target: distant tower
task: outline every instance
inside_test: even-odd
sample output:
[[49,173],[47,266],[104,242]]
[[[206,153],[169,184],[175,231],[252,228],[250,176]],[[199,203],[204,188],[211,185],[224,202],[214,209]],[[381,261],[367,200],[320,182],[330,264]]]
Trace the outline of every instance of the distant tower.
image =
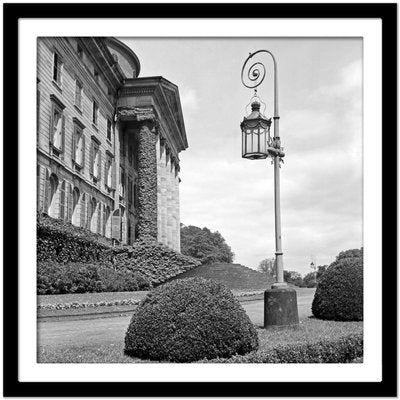
[[314,255],[312,255],[310,256],[311,260],[310,267],[314,274],[314,279],[316,283],[316,275],[317,269],[316,260]]

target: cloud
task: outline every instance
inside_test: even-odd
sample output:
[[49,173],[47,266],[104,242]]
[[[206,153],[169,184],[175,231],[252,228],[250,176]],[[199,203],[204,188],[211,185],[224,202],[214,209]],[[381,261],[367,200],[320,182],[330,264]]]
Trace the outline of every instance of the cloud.
[[[282,235],[285,267],[303,273],[309,272],[310,254],[316,255],[318,264],[329,264],[341,250],[362,246],[362,130],[361,87],[362,79],[361,60],[347,65],[330,78],[330,83],[309,92],[299,107],[282,110],[281,131],[282,142],[287,156],[281,170]],[[234,113],[229,114],[221,107],[217,118],[208,118],[193,126],[189,134],[191,148],[182,155],[181,188],[181,219],[183,223],[208,227],[221,233],[236,255],[235,261],[255,269],[262,259],[273,256],[275,251],[274,220],[273,166],[267,161],[248,161],[240,158],[240,139],[236,125],[229,120]],[[186,95],[188,100],[197,106],[197,99],[194,91],[189,90]]]
[[186,87],[188,86],[183,86],[180,90],[180,97],[182,108],[185,112],[185,114],[187,113],[194,112],[198,110],[198,97],[196,91],[192,88]]

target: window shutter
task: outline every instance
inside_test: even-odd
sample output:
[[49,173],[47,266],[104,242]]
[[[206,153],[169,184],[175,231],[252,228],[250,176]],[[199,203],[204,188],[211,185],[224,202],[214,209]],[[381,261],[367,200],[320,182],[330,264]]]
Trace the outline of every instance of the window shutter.
[[62,115],[62,121],[61,138],[61,142],[60,140],[61,145],[61,149],[64,153],[65,151],[65,117],[66,116]]
[[101,225],[102,207],[102,203],[100,202],[98,203],[97,212],[97,233],[100,234],[101,234]]
[[94,175],[93,174],[94,157],[94,146],[93,142],[91,142],[90,151],[90,174]]
[[87,204],[87,213],[86,224],[86,228],[90,230],[91,220],[92,219],[91,200],[89,196],[88,195]]
[[68,206],[67,217],[67,221],[70,222],[72,221],[72,217],[73,201],[73,192],[72,185],[70,184],[68,184]]
[[116,189],[116,173],[115,162],[112,162],[110,166],[111,169],[112,167],[112,188],[115,189]]
[[85,227],[85,220],[86,202],[86,197],[84,193],[82,195],[81,201],[80,218],[80,225],[81,227]]
[[76,149],[78,141],[77,138],[78,131],[76,126],[74,126],[74,129],[72,137],[72,157],[71,157],[73,162],[77,161],[76,160]]
[[98,151],[98,172],[97,170],[98,175],[97,177],[100,182],[101,179],[101,177],[102,173],[101,175],[102,170],[101,166],[102,160],[102,154],[100,148]]
[[118,215],[112,215],[112,238],[118,240],[120,240],[120,217],[118,212]]
[[64,219],[65,217],[65,181],[63,181],[60,188],[60,212],[59,217],[60,219]]
[[42,211],[47,214],[48,214],[49,205],[50,185],[50,174],[48,169],[47,168],[45,173],[44,190],[44,194],[43,209]]
[[105,185],[109,186],[108,177],[108,170],[109,160],[106,156],[106,159],[104,165],[104,179]]
[[37,211],[40,211],[41,193],[40,194],[41,176],[41,167],[38,163],[37,168],[37,180],[36,184],[37,196],[36,195],[37,201]]
[[53,144],[54,125],[54,105],[52,105],[51,113],[50,117],[49,126],[49,139],[50,151]]
[[81,159],[82,164],[82,168],[84,169],[85,161],[85,137],[83,131],[82,134],[82,140],[81,138],[82,142],[81,147],[82,155]]

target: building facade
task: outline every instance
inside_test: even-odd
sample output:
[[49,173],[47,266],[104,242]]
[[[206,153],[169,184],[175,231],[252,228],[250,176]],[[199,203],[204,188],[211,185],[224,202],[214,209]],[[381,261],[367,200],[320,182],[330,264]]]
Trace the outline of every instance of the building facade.
[[162,77],[139,77],[140,62],[132,50],[115,38],[94,38],[58,37],[54,38],[39,38],[37,44],[37,205],[39,211],[115,240],[120,243],[131,244],[138,239],[156,240],[176,250],[180,251],[179,178],[179,153],[188,147],[184,123],[177,86]]

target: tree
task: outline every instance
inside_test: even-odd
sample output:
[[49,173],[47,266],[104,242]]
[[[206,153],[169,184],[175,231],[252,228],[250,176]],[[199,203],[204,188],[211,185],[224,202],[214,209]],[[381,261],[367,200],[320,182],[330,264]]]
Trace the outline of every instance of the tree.
[[276,272],[275,263],[275,259],[273,258],[268,258],[263,260],[259,263],[258,270],[259,271],[266,274],[268,278],[272,279],[276,278]]
[[328,267],[328,265],[324,265],[322,266],[318,266],[317,269],[317,273],[316,277],[318,283],[319,282],[322,276],[325,272]]
[[303,287],[305,286],[302,278],[300,273],[295,271],[288,271],[284,270],[284,281],[288,283],[288,284],[292,284],[296,286]]
[[307,287],[311,288],[316,286],[317,284],[316,277],[316,273],[314,272],[310,272],[304,276],[303,281],[306,287]]
[[340,252],[338,256],[336,257],[336,261],[343,260],[341,259],[348,258],[363,258],[363,249],[361,246],[361,249],[351,249],[344,251]]
[[234,256],[234,254],[222,236],[218,231],[212,232],[207,227],[201,228],[194,226],[185,226],[181,223],[181,253],[198,259],[203,264],[210,264],[218,262],[225,263],[232,263]]

